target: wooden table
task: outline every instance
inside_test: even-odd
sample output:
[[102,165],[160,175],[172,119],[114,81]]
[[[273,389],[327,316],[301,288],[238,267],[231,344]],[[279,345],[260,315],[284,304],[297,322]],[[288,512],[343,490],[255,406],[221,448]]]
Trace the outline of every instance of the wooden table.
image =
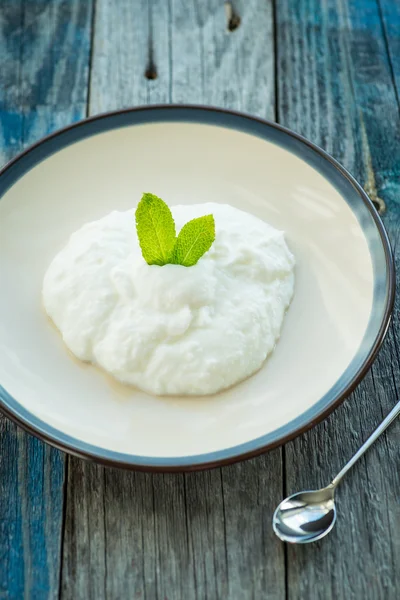
[[[275,506],[286,493],[326,484],[394,404],[397,397],[400,350],[397,303],[388,337],[373,367],[357,390],[330,418],[296,440],[257,459],[222,469],[186,475],[152,475],[107,469],[65,455],[22,432],[3,417],[0,421],[0,598],[131,599],[337,599],[397,600],[400,596],[400,421],[395,424],[348,477],[338,494],[339,518],[335,531],[325,540],[307,547],[286,547],[272,534],[271,519]],[[285,124],[325,148],[356,176],[377,203],[387,205],[384,217],[397,261],[400,213],[400,129],[399,106],[400,80],[400,3],[396,0],[239,0],[233,4],[215,0],[0,0],[0,160],[1,164],[46,133],[86,116],[122,107],[151,103],[203,103],[238,109]]]

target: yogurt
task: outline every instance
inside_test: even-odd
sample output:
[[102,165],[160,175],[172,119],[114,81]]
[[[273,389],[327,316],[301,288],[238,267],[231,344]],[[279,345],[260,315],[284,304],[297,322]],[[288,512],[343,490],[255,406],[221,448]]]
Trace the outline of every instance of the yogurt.
[[243,380],[260,369],[279,338],[284,317],[294,292],[294,258],[285,241],[284,234],[254,216],[227,205],[207,203],[170,207],[178,230],[189,220],[207,214],[214,214],[216,238],[210,250],[192,268],[178,265],[150,266],[143,259],[136,235],[134,210],[112,213],[99,220],[85,225],[72,235],[67,245],[54,259],[46,272],[43,285],[43,300],[45,309],[61,333],[65,344],[78,359],[96,364],[122,382],[156,395],[200,395],[213,394]]

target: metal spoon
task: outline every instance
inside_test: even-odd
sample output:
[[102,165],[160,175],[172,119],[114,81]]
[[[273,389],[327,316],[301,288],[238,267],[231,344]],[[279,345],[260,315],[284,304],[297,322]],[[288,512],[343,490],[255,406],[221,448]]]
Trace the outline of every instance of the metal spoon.
[[336,521],[336,510],[334,502],[334,493],[337,486],[344,476],[356,462],[386,429],[400,413],[400,400],[383,421],[328,486],[319,490],[306,491],[295,494],[282,501],[275,511],[273,518],[273,528],[277,536],[283,541],[291,543],[308,543],[321,539],[331,531]]

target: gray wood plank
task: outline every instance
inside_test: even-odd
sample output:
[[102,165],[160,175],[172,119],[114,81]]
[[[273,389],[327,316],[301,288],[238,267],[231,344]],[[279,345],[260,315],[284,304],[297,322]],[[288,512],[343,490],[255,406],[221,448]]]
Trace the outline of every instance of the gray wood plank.
[[[0,9],[0,164],[14,156],[16,152],[54,129],[84,116],[86,108],[91,12],[91,2],[81,3],[77,0],[67,2],[57,1],[51,3],[32,1],[2,1]],[[28,598],[58,598],[59,584],[63,505],[64,455],[18,429],[4,417],[0,417],[0,597],[13,599]]]
[[[282,493],[281,451],[277,450],[259,459],[220,470],[184,475],[155,475],[121,472],[70,459],[64,547],[62,598],[89,598],[204,599],[227,598],[243,600],[264,597],[281,600],[285,595],[284,562],[283,547],[273,535],[270,524],[272,512]],[[226,10],[220,0],[178,0],[143,2],[119,1],[117,11],[114,4],[105,0],[97,0],[90,95],[90,114],[131,105],[160,102],[202,102],[251,111],[262,116],[274,117],[274,88],[272,10],[270,1],[258,0],[235,2],[235,10],[241,19],[240,27],[228,33]]]
[[[387,206],[385,220],[398,258],[399,213],[398,204],[400,159],[399,116],[394,85],[377,2],[373,0],[345,3],[340,0],[312,1],[283,0],[277,4],[279,118],[282,123],[302,133],[328,150],[356,175],[372,195],[382,196]],[[339,513],[337,528],[328,538],[307,547],[287,547],[288,598],[398,599],[400,582],[400,539],[398,525],[400,521],[399,488],[399,447],[400,423],[396,423],[344,481],[337,494]],[[393,323],[388,338],[372,370],[352,396],[328,420],[286,446],[285,455],[287,493],[325,485],[350,457],[396,401],[399,373],[398,304],[396,306]]]

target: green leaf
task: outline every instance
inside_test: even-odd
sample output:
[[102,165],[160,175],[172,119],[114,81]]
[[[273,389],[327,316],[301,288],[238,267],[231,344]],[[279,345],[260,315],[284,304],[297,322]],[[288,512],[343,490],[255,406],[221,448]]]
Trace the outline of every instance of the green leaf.
[[192,220],[185,224],[181,230],[176,241],[172,261],[173,263],[188,267],[195,265],[198,261],[210,248],[215,239],[215,224],[213,215],[206,215]]
[[158,197],[150,193],[144,193],[135,213],[137,234],[143,257],[149,265],[157,265],[161,266],[171,262],[176,239],[175,224],[170,210],[166,203]]

